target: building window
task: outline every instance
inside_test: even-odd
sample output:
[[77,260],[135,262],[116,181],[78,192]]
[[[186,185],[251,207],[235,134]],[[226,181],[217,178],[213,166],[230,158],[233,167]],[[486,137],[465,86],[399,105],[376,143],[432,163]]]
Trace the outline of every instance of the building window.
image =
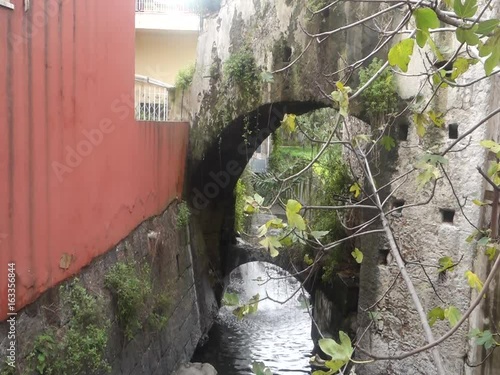
[[284,51],[284,55],[283,62],[288,63],[290,63],[292,59],[292,54],[293,52],[291,47],[287,46],[285,46]]
[[454,123],[453,124],[449,124],[448,129],[449,135],[449,139],[458,139],[458,124]]
[[448,223],[453,223],[455,214],[455,210],[451,209],[440,209],[441,214],[442,218],[442,221]]
[[390,250],[388,249],[379,249],[379,253],[378,262],[379,265],[388,265],[388,260],[390,252]]
[[11,1],[5,0],[0,0],[0,6],[2,6],[10,9],[14,9],[14,5]]
[[136,75],[135,78],[135,118],[139,121],[147,121],[164,122],[168,121],[169,115],[169,94],[168,90],[174,86],[172,86],[146,76]]
[[402,214],[402,210],[404,205],[405,205],[405,200],[401,199],[396,199],[393,204],[393,208],[396,210],[394,212],[398,214]]
[[399,124],[396,129],[396,138],[401,141],[407,141],[408,136],[408,132],[409,126],[407,123],[401,123],[403,124]]

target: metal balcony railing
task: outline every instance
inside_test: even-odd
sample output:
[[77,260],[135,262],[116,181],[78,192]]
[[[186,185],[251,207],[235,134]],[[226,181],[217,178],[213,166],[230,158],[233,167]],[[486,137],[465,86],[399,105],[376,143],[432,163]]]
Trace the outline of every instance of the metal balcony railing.
[[139,121],[149,121],[164,122],[168,121],[169,107],[168,89],[175,87],[166,83],[141,75],[135,75],[135,118]]
[[136,0],[136,12],[155,13],[198,13],[198,8],[193,4],[188,4],[184,1],[160,0]]

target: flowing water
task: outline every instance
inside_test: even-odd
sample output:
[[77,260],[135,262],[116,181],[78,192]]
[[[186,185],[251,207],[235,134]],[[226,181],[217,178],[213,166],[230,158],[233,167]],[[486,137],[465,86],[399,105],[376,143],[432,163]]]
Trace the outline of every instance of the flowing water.
[[[285,305],[268,300],[260,302],[256,313],[248,315],[239,321],[233,313],[234,307],[222,307],[217,320],[209,333],[209,338],[205,345],[197,350],[193,358],[193,362],[209,362],[217,369],[219,375],[243,375],[252,374],[251,367],[253,361],[262,361],[275,374],[310,374],[309,358],[313,347],[311,337],[311,321],[307,309],[304,297],[299,290]],[[267,294],[274,300],[285,301],[301,286],[294,278],[283,278],[287,273],[274,265],[258,262],[244,264],[232,272],[228,291],[238,293],[241,302],[245,303],[258,293],[262,299]],[[263,283],[269,279],[267,275],[282,278]]]

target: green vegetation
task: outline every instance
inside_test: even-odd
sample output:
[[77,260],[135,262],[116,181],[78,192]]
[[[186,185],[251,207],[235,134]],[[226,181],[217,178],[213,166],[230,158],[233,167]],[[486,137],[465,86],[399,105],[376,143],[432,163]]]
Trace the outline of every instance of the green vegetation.
[[328,5],[332,3],[330,0],[309,0],[308,2],[308,6],[310,10],[316,11],[320,10],[324,8]]
[[69,317],[67,325],[61,328],[51,327],[36,337],[31,351],[27,358],[30,370],[42,375],[81,374],[100,374],[111,370],[105,356],[108,339],[109,320],[105,317],[102,300],[90,294],[77,280],[67,286],[61,287],[61,302]]
[[[256,109],[260,99],[261,91],[260,71],[256,63],[250,48],[242,48],[232,54],[224,64],[221,72],[219,60],[215,59],[210,67],[211,85],[209,100],[203,101],[201,112],[206,114],[199,119],[198,125],[194,128],[192,133],[194,158],[199,158],[203,156],[197,153],[206,147],[206,143],[214,140],[220,133],[233,119],[242,114]],[[252,131],[247,116],[245,126],[245,136],[248,137]]]
[[187,204],[184,200],[178,206],[177,222],[176,223],[178,229],[181,229],[187,226],[189,223],[191,213]]
[[[387,116],[396,112],[398,103],[398,95],[396,91],[395,81],[393,73],[387,68],[360,94],[363,101],[363,106],[372,122],[377,122],[371,125],[378,125],[382,123]],[[374,58],[367,68],[363,68],[359,71],[360,87],[364,86],[382,66],[384,62],[380,59]]]
[[246,202],[246,196],[253,194],[253,190],[251,180],[252,180],[252,176],[247,167],[240,177],[235,187],[234,193],[235,197],[235,230],[240,233],[244,232],[245,226],[245,214],[244,209]]
[[191,86],[193,79],[195,71],[195,64],[192,64],[185,68],[180,70],[177,75],[176,77],[175,84],[176,88],[181,90],[183,91],[187,89]]
[[[275,132],[273,148],[270,163],[271,169],[268,174],[253,175],[253,185],[256,192],[266,200],[266,204],[270,203],[283,187],[274,176],[288,176],[296,173],[312,161],[319,150],[318,144],[310,142],[307,137],[301,136],[295,129],[305,132],[308,136],[320,141],[325,140],[328,135],[323,129],[331,124],[336,112],[331,109],[321,109],[302,116],[286,116],[279,131]],[[351,194],[352,178],[343,160],[340,145],[335,145],[326,149],[307,172],[296,178],[287,185],[293,196],[294,190],[306,191],[308,195],[301,198],[305,202],[319,206],[336,206],[344,204],[344,199]],[[304,215],[304,223],[296,209],[301,204],[290,198],[290,193],[281,198],[293,206],[287,207],[287,223],[289,228],[294,226],[305,232],[306,227],[315,229],[310,233],[313,237],[321,238],[322,242],[330,243],[347,237],[338,212],[333,210],[313,210]],[[330,283],[335,275],[340,269],[355,268],[351,254],[353,249],[351,243],[343,243],[327,254],[321,261],[321,278],[324,283]],[[284,227],[283,234],[277,238],[266,238],[260,243],[276,255],[280,247],[292,244],[295,250],[302,253],[305,265],[312,264],[315,251],[302,238],[306,235],[299,233],[295,241],[288,241],[289,230]],[[277,222],[271,222],[268,227],[280,228],[282,224]],[[304,190],[304,183],[310,188]],[[256,200],[255,205],[260,206]]]
[[121,262],[114,265],[105,276],[105,285],[109,288],[116,300],[118,323],[123,330],[126,338],[131,339],[138,330],[142,328],[145,317],[145,309],[148,299],[152,292],[152,287],[150,277],[150,270],[148,266],[140,267],[134,263],[125,263]]
[[230,83],[236,86],[241,90],[243,94],[251,94],[255,92],[257,87],[256,87],[259,82],[259,74],[252,51],[245,48],[231,55],[224,65],[224,73],[227,77]]
[[164,328],[168,322],[168,314],[171,304],[171,297],[169,293],[164,291],[154,293],[151,278],[151,270],[149,265],[139,265],[134,262],[118,262],[108,272],[105,277],[105,285],[111,292],[115,300],[118,323],[122,330],[126,339],[131,340],[137,332],[147,326],[155,330],[160,330]]
[[17,373],[15,368],[10,366],[10,365],[6,363],[1,365],[3,366],[1,367],[0,368],[0,375],[16,375]]
[[228,306],[235,306],[239,305],[240,301],[239,300],[239,295],[235,293],[225,292],[222,301],[223,305]]
[[300,159],[308,161],[311,161],[315,155],[314,151],[310,147],[294,146],[282,146],[277,149],[277,153],[281,155],[279,156],[284,159],[293,159],[297,160]]

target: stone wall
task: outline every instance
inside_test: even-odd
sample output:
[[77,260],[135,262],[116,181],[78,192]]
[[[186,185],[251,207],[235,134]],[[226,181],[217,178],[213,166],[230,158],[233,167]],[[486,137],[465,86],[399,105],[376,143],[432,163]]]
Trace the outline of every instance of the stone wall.
[[[454,189],[442,173],[433,193],[431,185],[419,191],[415,175],[402,185],[394,184],[390,190],[397,189],[390,201],[390,210],[403,201],[405,205],[431,201],[426,205],[407,208],[389,217],[404,260],[435,266],[441,257],[451,256],[455,262],[461,260],[454,271],[439,276],[437,268],[426,267],[426,272],[417,264],[407,266],[422,301],[425,312],[437,307],[456,306],[462,313],[466,311],[475,293],[471,291],[464,274],[467,270],[474,270],[484,281],[487,262],[481,248],[464,240],[475,230],[472,224],[482,228],[486,224],[483,210],[471,203],[473,199],[485,200],[485,185],[475,166],[487,167],[487,153],[478,143],[483,139],[498,139],[498,120],[493,119],[457,145],[458,151],[446,155],[449,162],[445,169]],[[369,236],[358,242],[365,255],[361,271],[359,323],[362,330],[370,322],[365,309],[387,294],[378,304],[376,321],[365,335],[362,342],[363,346],[374,354],[385,355],[397,354],[427,344],[416,311],[401,278],[391,287],[399,271],[389,252],[385,237]],[[411,169],[424,152],[439,153],[456,140],[450,131],[451,126],[458,125],[458,135],[463,134],[499,104],[491,98],[498,98],[498,78],[492,77],[467,88],[442,88],[429,108],[444,114],[445,126],[431,129],[425,137],[419,138],[410,118],[406,122],[409,127],[408,139],[400,139],[392,155],[382,155],[379,161],[380,173],[376,180],[380,186]],[[472,374],[495,374],[499,369],[472,368],[466,365],[466,357],[471,364],[481,361],[474,344],[466,336],[473,324],[464,324],[456,334],[438,347],[449,375]],[[427,352],[399,361],[380,361],[357,368],[358,375],[432,374],[437,373]],[[408,100],[416,96],[423,78],[397,76],[401,98]],[[409,75],[424,71],[427,63],[425,52],[416,48],[410,64]],[[477,328],[488,322],[492,315],[491,306],[495,304],[489,301],[489,312],[479,309],[471,321]],[[484,75],[483,64],[476,64],[458,82],[471,81]],[[448,322],[438,322],[432,328],[437,339],[449,329]],[[452,39],[441,39],[441,45],[450,45]],[[423,97],[430,97],[430,88],[426,87]],[[491,295],[498,305],[497,293],[492,291]]]
[[[162,215],[144,222],[114,248],[104,255],[94,261],[77,276],[79,281],[86,289],[91,296],[98,297],[104,312],[101,318],[110,320],[106,358],[111,366],[111,375],[164,375],[172,373],[181,363],[189,361],[200,339],[209,329],[218,310],[209,279],[209,268],[204,249],[204,244],[198,234],[195,218],[188,227],[180,227],[177,223],[177,206],[174,202]],[[113,266],[122,262],[149,267],[153,295],[164,296],[168,303],[160,313],[161,317],[166,317],[165,324],[150,324],[148,315],[155,310],[155,306],[147,306],[149,300],[144,300],[144,306],[137,307],[146,315],[140,317],[143,329],[137,330],[132,338],[127,338],[117,320],[116,307],[116,300],[105,285],[105,277]],[[35,302],[19,312],[17,318],[17,361],[19,373],[26,374],[29,360],[26,358],[32,350],[36,337],[53,330],[60,341],[68,322],[67,310],[61,303],[61,292],[71,287],[73,281],[71,280],[51,289]],[[1,349],[6,350],[6,334],[8,327],[5,322],[0,325]],[[0,357],[5,358],[3,351]]]

